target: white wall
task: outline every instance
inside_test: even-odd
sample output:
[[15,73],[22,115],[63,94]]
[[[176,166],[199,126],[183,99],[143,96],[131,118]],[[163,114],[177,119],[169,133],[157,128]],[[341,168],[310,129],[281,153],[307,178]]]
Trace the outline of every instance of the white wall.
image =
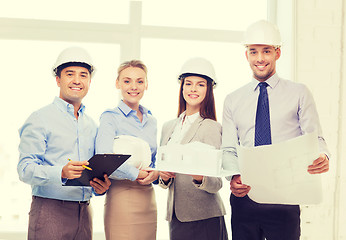
[[344,189],[346,182],[345,173],[346,175],[345,155],[342,149],[345,142],[345,131],[343,127],[345,120],[343,117],[346,113],[342,98],[345,91],[343,83],[346,79],[345,68],[345,52],[342,46],[345,47],[345,33],[343,30],[345,27],[345,5],[344,0],[305,0],[301,1],[295,0],[294,4],[296,8],[295,14],[296,36],[295,40],[296,48],[296,59],[295,63],[296,73],[296,81],[305,83],[313,93],[319,114],[323,132],[329,147],[332,154],[330,161],[330,172],[323,176],[324,184],[324,200],[322,204],[315,206],[302,206],[302,234],[301,239],[311,239],[315,240],[324,239],[346,239],[346,230],[344,227],[346,220],[346,192]]

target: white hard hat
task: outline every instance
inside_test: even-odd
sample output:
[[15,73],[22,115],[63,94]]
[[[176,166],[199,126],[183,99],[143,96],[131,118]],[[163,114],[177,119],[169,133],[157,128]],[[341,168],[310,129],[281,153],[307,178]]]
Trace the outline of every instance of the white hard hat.
[[81,66],[84,66],[88,69],[91,75],[92,76],[95,71],[95,69],[93,65],[93,62],[90,56],[86,50],[82,48],[78,47],[71,47],[64,49],[59,55],[53,67],[53,76],[57,76],[58,71],[58,67],[64,64],[72,63],[71,64],[70,66],[73,66],[73,63],[79,63],[76,65],[80,66],[79,64],[81,64]]
[[279,30],[277,26],[265,20],[260,20],[250,25],[245,32],[243,44],[246,46],[256,44],[269,45],[277,47],[281,47],[282,44]]
[[195,75],[199,75],[202,77],[207,77],[207,81],[209,78],[212,82],[214,88],[217,84],[216,76],[214,68],[212,64],[207,60],[203,58],[199,57],[195,57],[188,60],[184,63],[181,69],[178,79],[181,80],[188,76]]
[[133,136],[125,135],[121,135],[114,138],[113,148],[113,152],[116,154],[127,154],[132,156],[126,161],[126,163],[139,169],[142,169],[148,167],[151,163],[151,152],[149,144],[145,141],[139,138]]

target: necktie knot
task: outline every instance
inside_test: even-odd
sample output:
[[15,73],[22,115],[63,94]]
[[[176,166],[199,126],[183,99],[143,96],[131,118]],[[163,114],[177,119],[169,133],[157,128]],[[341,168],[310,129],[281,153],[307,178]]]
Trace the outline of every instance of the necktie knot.
[[268,83],[265,82],[261,82],[257,85],[261,88],[259,89],[261,90],[265,89],[269,86]]

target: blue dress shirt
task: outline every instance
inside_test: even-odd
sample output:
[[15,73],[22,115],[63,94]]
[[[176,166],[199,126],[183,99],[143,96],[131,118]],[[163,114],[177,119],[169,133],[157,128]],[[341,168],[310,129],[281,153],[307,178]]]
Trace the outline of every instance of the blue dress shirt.
[[[320,152],[324,153],[328,156],[330,155],[323,137],[321,129],[318,115],[312,95],[305,85],[280,78],[275,74],[265,82],[270,86],[267,87],[269,104],[272,144],[277,143],[309,133],[317,131],[319,140]],[[228,95],[224,102],[222,129],[223,166],[224,168],[233,172],[233,175],[240,174],[237,158],[236,147],[239,145],[247,147],[254,147],[255,121],[256,115],[257,101],[259,93],[258,81],[253,78],[251,82]]]
[[[96,139],[96,153],[113,153],[113,147],[114,137],[121,135],[128,135],[140,138],[148,143],[150,147],[152,155],[152,161],[150,167],[155,168],[155,157],[157,149],[157,121],[151,114],[151,112],[144,107],[140,105],[139,108],[143,115],[142,123],[137,116],[137,112],[133,110],[122,101],[121,100],[117,108],[104,111],[100,118],[100,124]],[[138,169],[125,163],[124,162],[111,176],[123,179],[128,179],[133,181],[137,179],[139,173]]]
[[92,195],[92,187],[62,186],[63,182],[61,175],[63,166],[67,164],[69,159],[76,161],[80,161],[89,160],[94,154],[94,145],[97,129],[93,120],[85,114],[85,105],[80,106],[78,121],[74,115],[74,106],[57,97],[56,97],[52,104],[42,108],[31,114],[24,124],[19,130],[20,139],[19,150],[20,154],[19,161],[17,168],[20,180],[31,185],[33,195],[46,198],[74,201],[85,201],[90,199]]

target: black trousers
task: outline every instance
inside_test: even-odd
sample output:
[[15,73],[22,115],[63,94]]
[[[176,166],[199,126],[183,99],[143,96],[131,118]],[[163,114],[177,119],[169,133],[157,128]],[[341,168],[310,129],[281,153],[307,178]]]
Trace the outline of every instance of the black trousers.
[[227,230],[225,225],[224,216],[217,217],[189,222],[182,222],[178,220],[174,213],[171,222],[169,222],[170,240],[228,240]]
[[300,209],[298,205],[263,204],[260,204],[253,201],[246,195],[245,197],[237,197],[232,194],[231,193],[230,202],[232,209],[231,225],[232,227],[232,240],[265,240],[263,239],[272,240],[299,240],[300,236]]

